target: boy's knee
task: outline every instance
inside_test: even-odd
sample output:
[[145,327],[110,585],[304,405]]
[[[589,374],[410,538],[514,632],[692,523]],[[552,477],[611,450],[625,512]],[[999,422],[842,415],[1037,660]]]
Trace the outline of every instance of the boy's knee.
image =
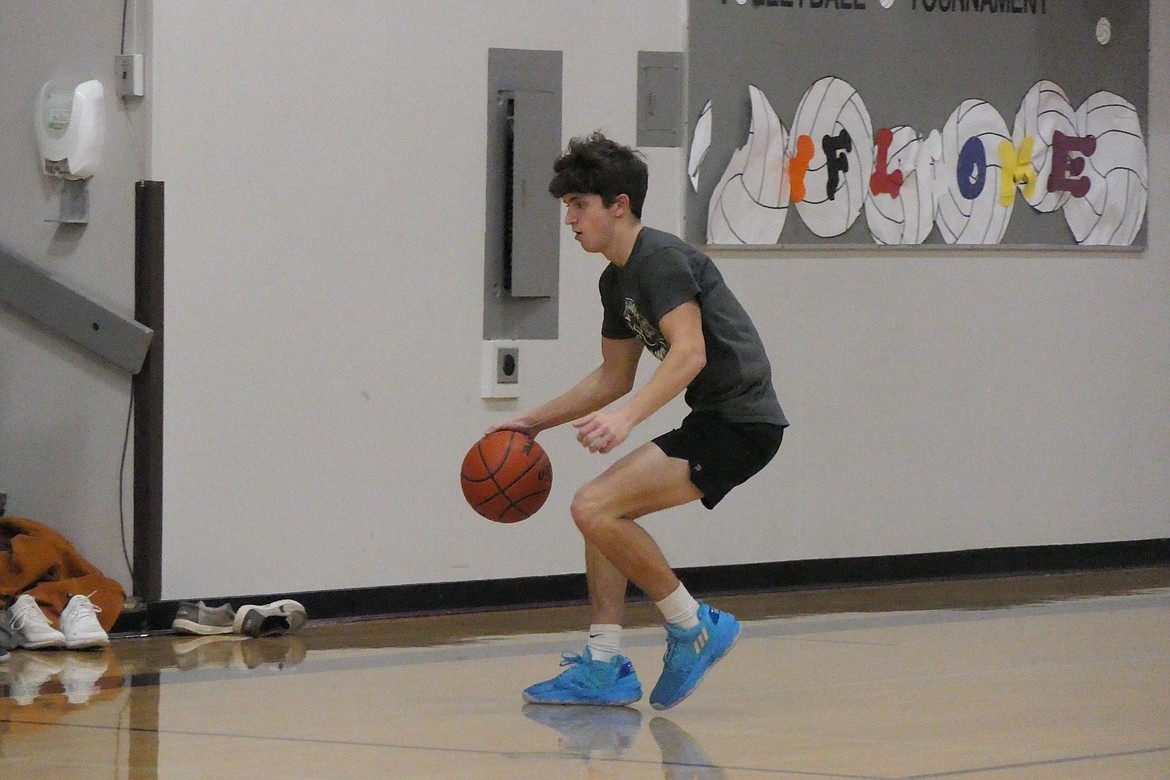
[[593,483],[588,483],[577,490],[570,505],[570,513],[575,523],[582,534],[588,538],[605,522],[604,499],[603,492]]

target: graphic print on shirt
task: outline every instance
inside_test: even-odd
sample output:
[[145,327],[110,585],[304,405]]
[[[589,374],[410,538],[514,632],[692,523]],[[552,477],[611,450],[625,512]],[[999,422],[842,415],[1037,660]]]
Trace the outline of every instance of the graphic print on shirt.
[[638,309],[634,300],[630,298],[625,298],[623,313],[623,318],[630,329],[634,331],[652,354],[660,361],[664,359],[669,349],[670,345],[659,330]]

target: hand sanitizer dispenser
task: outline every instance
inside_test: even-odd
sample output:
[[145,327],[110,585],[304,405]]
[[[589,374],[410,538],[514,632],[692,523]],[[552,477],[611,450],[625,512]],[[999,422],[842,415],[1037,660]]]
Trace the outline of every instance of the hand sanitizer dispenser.
[[41,89],[36,108],[36,127],[38,143],[45,173],[69,179],[82,179],[92,177],[100,163],[105,130],[104,115],[104,88],[98,80],[91,80],[78,85],[72,92],[54,91],[52,82],[47,82]]
[[63,179],[60,223],[88,223],[88,198],[85,189],[85,180],[93,176],[100,163],[105,131],[104,88],[98,80],[91,80],[80,84],[71,92],[54,90],[53,82],[48,82],[41,88],[36,107],[35,128],[43,173]]

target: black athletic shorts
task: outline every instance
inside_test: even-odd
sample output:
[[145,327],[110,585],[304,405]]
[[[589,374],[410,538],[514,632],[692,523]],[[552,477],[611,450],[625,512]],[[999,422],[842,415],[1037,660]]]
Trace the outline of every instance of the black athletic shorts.
[[710,510],[733,488],[743,483],[769,463],[781,445],[785,427],[770,423],[737,423],[728,421],[716,414],[707,412],[692,412],[683,421],[680,427],[653,439],[654,443],[668,456],[687,460],[690,465],[690,479],[703,493],[702,504]]

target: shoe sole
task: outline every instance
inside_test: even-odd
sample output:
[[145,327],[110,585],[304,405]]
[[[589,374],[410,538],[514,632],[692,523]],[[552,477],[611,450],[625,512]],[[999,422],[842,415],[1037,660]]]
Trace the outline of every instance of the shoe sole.
[[107,635],[101,637],[95,636],[87,638],[80,638],[72,640],[67,640],[64,646],[69,650],[91,649],[108,646],[110,641]]
[[735,631],[727,645],[722,651],[712,657],[710,661],[696,679],[684,693],[674,701],[667,703],[657,702],[651,702],[651,706],[656,710],[662,711],[678,705],[692,695],[709,671],[730,652],[738,640],[740,633],[741,626],[737,619],[735,626]]
[[183,619],[176,619],[172,625],[172,629],[178,632],[186,633],[203,636],[229,634],[233,632],[233,626],[213,626]]
[[637,697],[610,701],[586,701],[582,700],[562,701],[542,700],[523,693],[523,698],[526,703],[535,705],[552,706],[583,706],[606,707],[624,707],[635,703],[643,697],[640,692]]
[[52,639],[38,642],[25,641],[20,644],[20,648],[30,650],[54,649],[65,648],[66,644],[65,639]]

